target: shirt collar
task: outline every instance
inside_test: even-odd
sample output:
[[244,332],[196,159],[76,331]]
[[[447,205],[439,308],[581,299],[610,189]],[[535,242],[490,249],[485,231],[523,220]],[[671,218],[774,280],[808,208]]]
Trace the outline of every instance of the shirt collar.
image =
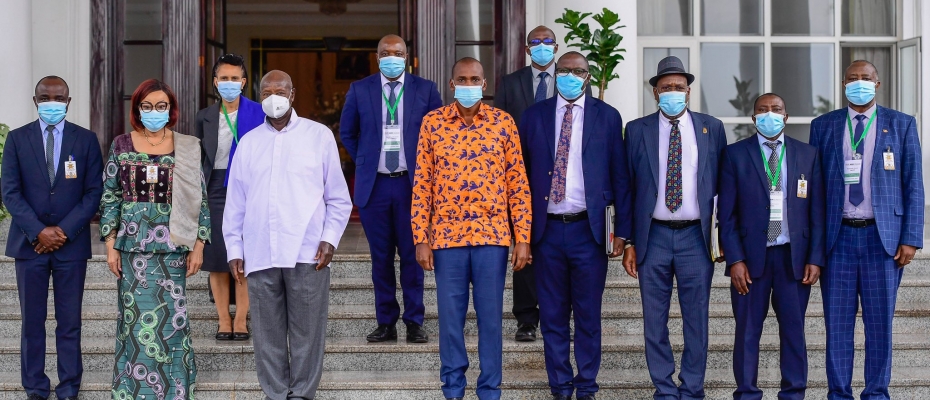
[[771,140],[767,138],[761,134],[757,132],[756,135],[759,142],[761,146],[765,146],[765,143],[774,141],[775,142],[782,143],[783,146],[784,144],[784,134],[785,136],[784,130],[781,135],[776,139],[775,140]]
[[[63,128],[65,123],[65,119],[62,119],[58,124],[54,125],[56,130],[56,133],[63,133]],[[40,130],[42,133],[44,135],[48,125],[45,121],[40,118],[38,119],[40,126]]]
[[[875,111],[877,107],[877,102],[876,102],[867,110],[863,113],[861,113],[861,114],[867,116],[865,117],[870,118]],[[848,115],[851,120],[853,119],[858,115],[860,115],[860,113],[853,109],[851,106],[847,106],[848,114]]]
[[[380,79],[382,88],[384,87],[390,82],[387,77],[384,76],[384,74],[379,72]],[[401,87],[404,86],[404,83],[406,72],[403,72],[398,78],[396,81],[399,82]]]
[[532,71],[534,79],[539,79],[539,74],[544,71],[547,72],[549,77],[555,77],[555,67],[556,63],[552,62],[545,70],[541,70],[537,69],[534,67],[530,67]]
[[[570,103],[559,94],[556,94],[557,99],[556,110],[559,110],[565,107]],[[585,106],[586,94],[583,93],[582,96],[575,100],[574,106],[578,107],[584,111]]]
[[279,133],[285,133],[296,127],[299,122],[299,118],[296,112],[296,109],[291,108],[291,115],[287,125],[279,132],[270,122],[268,117],[265,118],[265,123],[272,132]]
[[[463,119],[460,114],[456,105],[456,101],[444,107],[446,108],[443,112],[444,117],[448,120]],[[489,116],[489,112],[491,107],[482,101],[480,104],[478,113],[474,116],[477,118],[481,118],[486,120],[490,120]]]
[[[689,126],[692,124],[690,114],[690,110],[686,109],[684,113],[678,118],[679,123],[679,127],[684,126]],[[671,128],[671,121],[663,112],[659,111],[658,113],[660,117],[660,126],[664,128]]]

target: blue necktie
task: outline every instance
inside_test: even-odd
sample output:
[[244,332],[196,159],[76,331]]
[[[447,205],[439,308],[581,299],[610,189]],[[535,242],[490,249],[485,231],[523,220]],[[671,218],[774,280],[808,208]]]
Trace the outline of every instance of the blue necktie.
[[[854,117],[857,121],[854,133],[854,143],[860,143],[856,148],[856,152],[864,162],[862,156],[865,145],[864,140],[861,144],[859,141],[865,133],[864,130],[865,126],[863,121],[867,116],[860,114]],[[849,200],[852,205],[857,206],[861,204],[864,199],[864,195],[862,185],[862,178],[861,171],[868,167],[863,161],[862,169],[860,171],[860,183],[850,185],[849,192]]]
[[[387,151],[385,154],[385,166],[387,170],[393,173],[399,168],[399,151]],[[397,97],[395,91],[396,87],[401,83],[393,80],[393,82],[389,82],[390,92],[388,103],[393,107],[397,102]],[[395,115],[395,121],[385,121],[385,125],[397,125],[398,123],[399,115]],[[390,119],[389,113],[386,119]]]
[[537,88],[535,95],[535,102],[539,102],[547,99],[548,95],[548,86],[546,82],[546,78],[550,75],[544,71],[538,74],[540,81]]

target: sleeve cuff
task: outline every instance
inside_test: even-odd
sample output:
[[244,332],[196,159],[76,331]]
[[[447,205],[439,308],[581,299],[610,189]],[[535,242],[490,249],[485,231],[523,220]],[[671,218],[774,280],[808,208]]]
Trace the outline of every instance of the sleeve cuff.
[[244,259],[243,250],[240,244],[229,244],[227,241],[227,262],[237,259]]
[[326,242],[330,244],[335,248],[338,248],[340,239],[341,239],[341,235],[338,235],[328,231],[324,231],[321,237],[321,242]]

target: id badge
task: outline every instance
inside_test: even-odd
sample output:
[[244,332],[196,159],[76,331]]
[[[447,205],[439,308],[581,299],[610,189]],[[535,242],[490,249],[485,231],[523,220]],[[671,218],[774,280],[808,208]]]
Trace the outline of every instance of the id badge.
[[889,147],[886,152],[883,153],[883,159],[884,169],[891,171],[895,170],[894,154]]
[[68,179],[76,179],[77,177],[76,167],[76,163],[72,158],[65,162],[65,178]]
[[783,205],[784,203],[783,192],[779,191],[770,191],[770,221],[783,221]]
[[797,189],[798,189],[797,193],[797,197],[800,198],[807,198],[808,186],[808,184],[803,174],[802,174],[799,180],[798,181]]
[[862,161],[861,159],[854,159],[852,160],[846,160],[844,164],[844,184],[848,185],[859,184],[861,175]]
[[400,139],[401,131],[399,125],[386,125],[383,129],[383,144],[382,151],[386,152],[395,151],[400,151]]
[[147,166],[146,169],[146,182],[149,183],[157,183],[158,181],[158,167],[153,165],[151,166]]

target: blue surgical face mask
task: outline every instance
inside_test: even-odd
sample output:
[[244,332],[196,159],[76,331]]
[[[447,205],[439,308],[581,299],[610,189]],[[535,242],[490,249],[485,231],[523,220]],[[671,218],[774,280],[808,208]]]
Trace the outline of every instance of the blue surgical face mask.
[[483,93],[482,86],[471,86],[455,85],[455,98],[464,108],[470,108],[483,98]]
[[169,120],[169,110],[161,111],[152,110],[151,112],[144,112],[140,111],[141,121],[147,130],[151,132],[157,132],[166,126]]
[[666,115],[671,117],[679,115],[687,106],[686,93],[678,91],[668,92],[660,93],[658,106]]
[[557,88],[562,97],[571,101],[579,98],[583,95],[585,83],[585,79],[579,78],[573,74],[569,74],[564,76],[557,76],[556,82]]
[[383,57],[379,59],[379,68],[383,75],[391,79],[397,78],[404,72],[406,65],[406,61],[403,57],[389,56],[387,57]]
[[755,125],[759,133],[763,136],[770,139],[775,137],[783,131],[785,125],[784,120],[784,115],[772,112],[763,113],[755,115]]
[[532,61],[538,65],[542,66],[546,66],[553,60],[554,56],[554,52],[555,46],[553,45],[540,44],[530,48],[531,57]]
[[845,85],[845,94],[850,103],[857,105],[866,105],[874,99],[875,95],[875,82],[860,80],[852,82]]
[[239,98],[241,94],[242,90],[242,82],[226,81],[218,81],[217,85],[217,89],[219,93],[224,100],[228,102],[232,102]]
[[37,108],[39,117],[45,122],[50,125],[56,125],[65,118],[67,111],[67,104],[61,102],[49,101],[47,102],[38,103]]

